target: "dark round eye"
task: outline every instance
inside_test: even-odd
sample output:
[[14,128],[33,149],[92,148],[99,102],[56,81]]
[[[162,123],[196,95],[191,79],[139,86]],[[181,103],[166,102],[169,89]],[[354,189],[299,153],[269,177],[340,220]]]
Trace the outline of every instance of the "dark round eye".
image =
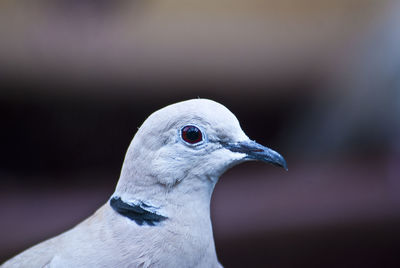
[[183,140],[188,143],[193,144],[197,143],[202,141],[203,138],[202,133],[198,127],[192,125],[188,125],[188,126],[183,127],[181,131],[181,135]]

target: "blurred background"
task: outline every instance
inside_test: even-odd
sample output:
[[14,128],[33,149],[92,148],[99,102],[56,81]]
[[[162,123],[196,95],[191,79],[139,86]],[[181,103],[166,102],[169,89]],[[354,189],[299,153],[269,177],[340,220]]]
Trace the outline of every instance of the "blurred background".
[[400,1],[392,0],[283,0],[159,1],[57,0],[17,1],[1,0],[0,5],[0,237],[0,263],[28,247],[72,227],[90,215],[110,197],[116,184],[125,152],[136,130],[150,113],[171,103],[197,97],[210,98],[222,103],[235,113],[248,136],[280,152],[288,162],[289,172],[261,163],[246,163],[235,167],[222,176],[214,192],[211,211],[217,251],[221,263],[227,267],[400,267]]

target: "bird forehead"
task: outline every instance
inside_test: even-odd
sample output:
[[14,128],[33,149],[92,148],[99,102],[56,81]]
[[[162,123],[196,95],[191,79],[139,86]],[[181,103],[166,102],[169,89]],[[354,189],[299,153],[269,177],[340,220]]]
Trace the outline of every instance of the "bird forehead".
[[153,128],[158,126],[165,130],[167,130],[176,127],[181,127],[187,124],[194,124],[211,129],[217,132],[233,131],[235,129],[241,129],[238,121],[234,114],[224,106],[214,101],[201,99],[196,99],[194,100],[185,101],[170,105],[155,112],[149,117],[146,123]]

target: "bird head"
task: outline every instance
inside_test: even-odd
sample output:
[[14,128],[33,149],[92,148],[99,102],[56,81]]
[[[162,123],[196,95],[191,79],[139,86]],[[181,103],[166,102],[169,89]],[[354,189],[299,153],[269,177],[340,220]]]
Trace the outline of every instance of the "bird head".
[[215,184],[221,174],[231,167],[244,161],[259,160],[286,168],[286,162],[280,154],[249,139],[242,129],[235,115],[224,106],[214,101],[203,99],[194,99],[170,105],[155,112],[149,116],[138,130],[129,147],[123,166],[119,184],[123,184],[128,180],[137,187],[156,184],[160,184],[170,188],[186,180],[196,180],[208,183]]

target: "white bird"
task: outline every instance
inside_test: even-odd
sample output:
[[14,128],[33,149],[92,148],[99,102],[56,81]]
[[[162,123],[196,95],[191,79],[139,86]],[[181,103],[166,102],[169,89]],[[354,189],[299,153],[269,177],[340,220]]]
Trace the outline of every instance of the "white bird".
[[30,248],[4,263],[1,267],[166,267],[222,267],[217,258],[214,242],[210,214],[210,200],[215,185],[221,175],[229,168],[239,163],[249,160],[259,160],[281,166],[286,169],[286,162],[280,154],[249,139],[242,130],[237,119],[225,106],[207,99],[194,99],[170,105],[155,112],[147,118],[135,135],[127,151],[117,186],[109,201],[87,219],[70,230]]

